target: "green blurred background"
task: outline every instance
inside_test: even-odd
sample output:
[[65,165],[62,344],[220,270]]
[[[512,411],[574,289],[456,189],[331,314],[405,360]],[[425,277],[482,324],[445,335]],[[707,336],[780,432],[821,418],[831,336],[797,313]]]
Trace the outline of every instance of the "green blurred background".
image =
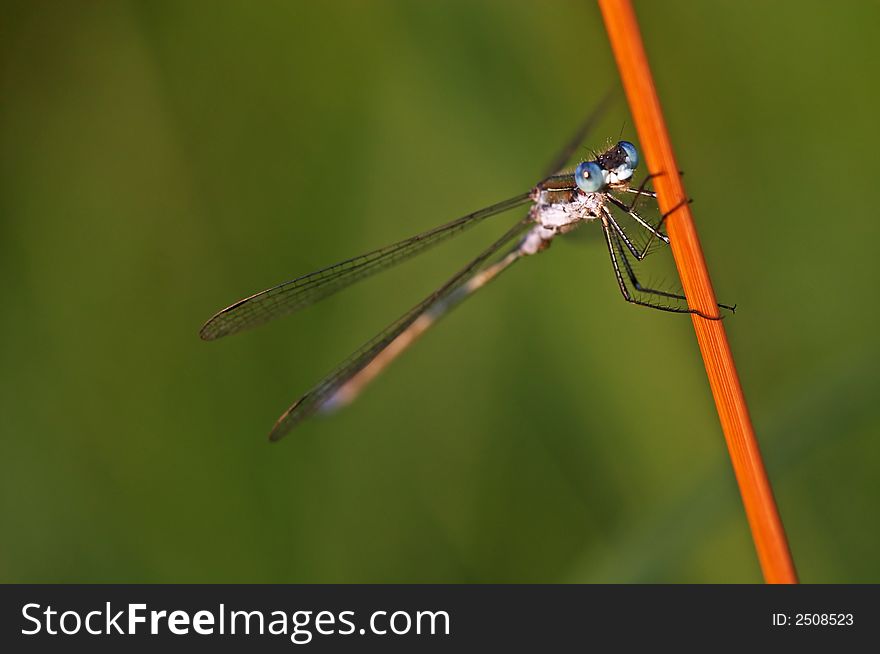
[[[0,292],[2,459],[0,580],[14,582],[755,582],[761,577],[689,318],[634,308],[621,300],[596,229],[524,262],[430,333],[344,413],[310,422],[276,446],[265,439],[280,411],[354,348],[424,295],[514,219],[508,216],[298,315],[216,344],[199,341],[196,330],[216,309],[263,287],[428,228],[531,187],[558,148],[617,77],[597,7],[591,2],[503,2],[4,2],[0,24]],[[867,2],[694,2],[637,2],[643,32],[719,297],[741,307],[726,324],[800,574],[808,582],[880,582],[877,295],[879,226],[875,202],[880,4]],[[619,98],[588,143],[598,148],[621,134],[635,140],[625,103]]]

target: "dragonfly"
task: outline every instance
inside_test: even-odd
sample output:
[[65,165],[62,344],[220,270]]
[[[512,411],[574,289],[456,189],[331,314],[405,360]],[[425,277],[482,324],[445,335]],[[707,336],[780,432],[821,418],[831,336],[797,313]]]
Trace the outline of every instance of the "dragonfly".
[[[199,337],[208,341],[231,335],[303,309],[363,279],[402,262],[493,217],[527,206],[527,213],[446,282],[353,353],[286,410],[273,425],[269,439],[276,442],[304,420],[318,413],[330,413],[352,402],[366,386],[439,319],[521,259],[545,251],[556,238],[590,222],[599,222],[618,288],[626,302],[669,312],[697,314],[709,319],[721,319],[689,307],[683,294],[644,286],[637,275],[638,265],[654,248],[670,242],[662,224],[681,204],[651,222],[636,206],[639,199],[656,204],[656,194],[646,188],[649,181],[660,173],[648,174],[639,186],[631,184],[640,159],[634,143],[621,140],[577,164],[573,171],[564,172],[564,167],[582,144],[601,110],[601,104],[587,119],[555,159],[546,176],[529,191],[478,210],[430,230],[392,244],[300,276],[244,298],[214,314],[201,328]],[[734,311],[736,306],[718,304],[719,309]]]

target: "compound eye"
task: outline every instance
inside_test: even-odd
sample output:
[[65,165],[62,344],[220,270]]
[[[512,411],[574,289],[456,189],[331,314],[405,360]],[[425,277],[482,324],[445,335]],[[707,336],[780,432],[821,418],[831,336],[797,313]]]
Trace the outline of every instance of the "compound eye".
[[605,184],[605,179],[602,168],[596,163],[592,161],[580,162],[575,171],[575,180],[578,187],[583,191],[587,193],[598,192]]
[[631,142],[625,141],[619,141],[618,146],[626,154],[626,163],[630,169],[636,169],[639,163],[639,157],[637,149]]

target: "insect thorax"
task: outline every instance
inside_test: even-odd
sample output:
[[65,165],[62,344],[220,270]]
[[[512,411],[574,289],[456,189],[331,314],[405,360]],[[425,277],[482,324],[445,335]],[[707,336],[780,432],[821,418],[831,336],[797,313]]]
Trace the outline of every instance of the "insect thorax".
[[557,235],[570,231],[582,222],[596,219],[604,205],[605,197],[603,193],[586,193],[579,191],[539,190],[535,196],[535,202],[529,214],[536,225],[526,236],[520,247],[525,254],[533,254],[549,246],[550,241]]

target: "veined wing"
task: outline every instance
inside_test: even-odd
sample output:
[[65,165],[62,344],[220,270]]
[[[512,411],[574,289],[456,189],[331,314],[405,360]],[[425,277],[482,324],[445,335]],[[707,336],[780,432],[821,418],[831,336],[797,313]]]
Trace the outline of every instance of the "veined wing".
[[500,238],[438,289],[365,344],[288,409],[277,421],[270,434],[270,440],[278,440],[303,420],[333,402],[338,391],[359,372],[363,370],[422,316],[440,303],[453,300],[452,295],[479,272],[492,257],[508,243],[526,231],[533,224],[528,216],[517,223]]
[[552,176],[565,168],[600,118],[602,117],[616,94],[615,89],[609,89],[590,114],[561,150],[557,154],[545,171],[545,177]]
[[207,321],[200,331],[201,339],[212,340],[253,327],[311,305],[359,280],[399,263],[450,237],[491,217],[530,201],[530,193],[525,193],[477,211],[451,222],[396,243],[341,262],[283,283],[243,299],[220,311]]

